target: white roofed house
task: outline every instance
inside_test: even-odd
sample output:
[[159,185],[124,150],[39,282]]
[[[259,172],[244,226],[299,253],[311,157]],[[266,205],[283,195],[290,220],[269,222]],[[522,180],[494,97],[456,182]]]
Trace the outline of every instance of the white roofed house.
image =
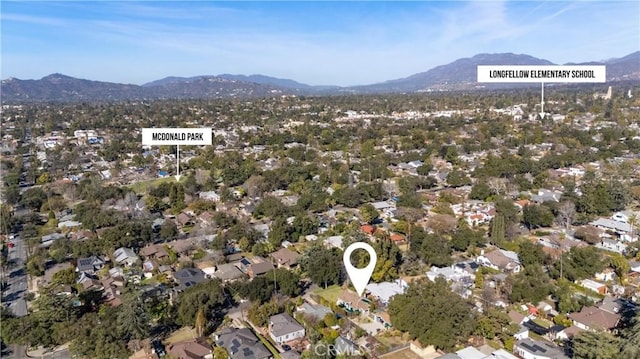
[[629,234],[632,230],[632,226],[628,223],[611,219],[605,218],[600,218],[594,221],[589,224],[599,228],[605,230],[611,231],[621,235],[624,234]]
[[382,304],[386,306],[389,302],[392,297],[397,294],[403,294],[408,287],[407,283],[405,281],[400,279],[393,282],[371,283],[366,286],[366,291],[371,295],[379,300]]
[[288,314],[283,313],[269,317],[269,333],[272,339],[277,343],[282,344],[294,340],[303,338],[305,335],[305,328]]
[[627,244],[624,243],[609,237],[605,237],[601,239],[600,243],[597,243],[595,247],[603,249],[610,251],[620,253],[625,253],[628,247]]
[[500,249],[495,250],[485,254],[482,254],[476,258],[476,262],[482,265],[498,270],[505,272],[511,272],[516,273],[520,272],[521,268],[519,259],[518,254],[512,251]]
[[209,191],[205,192],[200,192],[199,194],[199,198],[205,200],[213,201],[215,202],[220,201],[220,196],[214,191]]
[[325,246],[329,248],[333,247],[341,249],[343,249],[343,236],[330,236],[332,237],[327,237],[324,241]]
[[607,294],[608,290],[607,286],[605,284],[597,282],[593,280],[589,279],[583,279],[583,280],[579,282],[580,286],[587,289],[597,292],[601,294]]
[[123,247],[116,249],[113,255],[115,262],[119,264],[123,264],[129,266],[131,266],[139,261],[139,258],[132,249]]

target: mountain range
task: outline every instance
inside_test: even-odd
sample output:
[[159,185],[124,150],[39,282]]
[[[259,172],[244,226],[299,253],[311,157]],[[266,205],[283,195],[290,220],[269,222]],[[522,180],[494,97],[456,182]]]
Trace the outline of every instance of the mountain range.
[[[2,103],[17,102],[60,101],[64,102],[170,99],[248,98],[290,94],[295,95],[367,94],[380,93],[397,93],[488,88],[513,87],[513,84],[484,84],[480,86],[476,81],[477,65],[555,65],[550,61],[523,54],[500,53],[498,54],[479,54],[472,57],[459,59],[448,64],[435,67],[425,72],[418,73],[402,78],[369,85],[345,87],[335,86],[312,86],[289,79],[284,79],[260,75],[235,75],[229,74],[188,77],[168,77],[141,85],[113,83],[80,79],[60,74],[52,74],[37,80],[23,80],[11,78],[2,81],[0,92]],[[640,50],[624,57],[600,61],[586,62],[579,65],[592,65],[603,64],[607,66],[607,81],[640,80]]]

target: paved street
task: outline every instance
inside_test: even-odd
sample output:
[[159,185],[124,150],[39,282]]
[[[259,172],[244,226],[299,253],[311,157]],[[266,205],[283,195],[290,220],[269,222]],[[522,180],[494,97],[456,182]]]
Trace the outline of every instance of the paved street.
[[21,317],[27,315],[27,308],[26,301],[24,297],[27,292],[27,284],[28,278],[25,270],[25,266],[27,259],[27,254],[23,239],[18,237],[13,240],[14,246],[8,250],[8,259],[14,263],[15,265],[8,270],[7,277],[7,283],[8,285],[4,293],[4,300],[16,316]]
[[[26,273],[25,268],[27,261],[27,249],[23,239],[19,235],[11,240],[13,247],[8,249],[8,260],[14,263],[8,270],[8,273],[2,273],[6,276],[7,282],[7,287],[2,294],[2,304],[8,306],[16,317],[22,317],[28,314],[27,304],[24,298],[28,291],[28,277]],[[7,358],[20,359],[26,358],[26,347],[19,345],[10,345],[11,352]],[[31,134],[31,129],[25,130],[25,142],[22,146],[27,146],[34,141]]]

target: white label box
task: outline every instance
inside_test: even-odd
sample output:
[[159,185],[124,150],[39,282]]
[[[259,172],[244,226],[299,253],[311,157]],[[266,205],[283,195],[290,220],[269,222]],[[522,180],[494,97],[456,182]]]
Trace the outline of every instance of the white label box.
[[150,146],[165,145],[212,145],[212,128],[142,128],[142,144]]
[[483,83],[602,83],[606,82],[606,65],[477,65],[477,82]]

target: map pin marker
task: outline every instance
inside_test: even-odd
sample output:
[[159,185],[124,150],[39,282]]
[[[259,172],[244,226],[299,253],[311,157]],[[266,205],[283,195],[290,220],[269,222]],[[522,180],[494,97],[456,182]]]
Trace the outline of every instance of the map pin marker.
[[[343,261],[348,275],[359,296],[361,296],[370,280],[377,261],[377,254],[372,246],[364,242],[355,242],[346,249],[343,256]],[[355,249],[364,249],[369,253],[370,261],[368,265],[364,268],[356,268],[351,263],[351,255]]]

